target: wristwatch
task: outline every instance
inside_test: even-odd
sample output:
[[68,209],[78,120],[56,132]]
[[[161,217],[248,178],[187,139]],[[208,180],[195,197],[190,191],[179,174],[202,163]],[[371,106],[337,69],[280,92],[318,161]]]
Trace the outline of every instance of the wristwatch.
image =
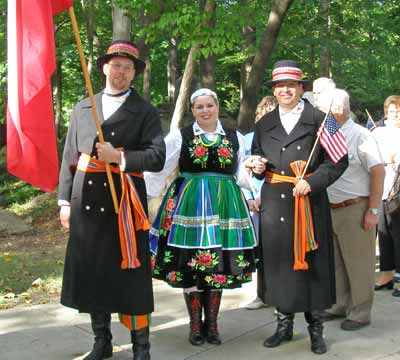
[[368,211],[375,215],[378,215],[379,211],[379,209],[377,208],[368,208]]

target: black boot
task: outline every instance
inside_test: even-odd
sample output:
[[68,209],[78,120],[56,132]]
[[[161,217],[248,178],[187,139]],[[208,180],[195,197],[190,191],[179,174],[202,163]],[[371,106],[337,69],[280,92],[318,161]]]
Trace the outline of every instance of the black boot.
[[141,329],[131,331],[131,337],[133,353],[134,354],[133,359],[136,360],[151,360],[150,353],[149,331],[149,327],[146,327]]
[[292,340],[293,334],[293,330],[294,314],[292,313],[285,314],[277,311],[277,323],[278,321],[277,327],[275,333],[264,341],[264,346],[270,348],[276,347],[280,345],[284,341],[288,341]]
[[322,312],[318,311],[313,311],[311,312],[305,312],[304,314],[305,318],[309,325],[308,328],[309,333],[311,342],[311,351],[316,354],[323,354],[327,352],[327,346],[323,338],[323,327]]
[[184,297],[190,318],[190,325],[189,342],[193,345],[197,346],[201,345],[205,342],[203,331],[202,314],[202,310],[204,299],[204,292],[194,291],[188,293],[184,293]]
[[82,360],[99,360],[106,359],[112,357],[113,353],[113,347],[111,342],[112,336],[110,328],[111,324],[111,314],[97,313],[99,314],[90,314],[91,320],[92,329],[95,336],[95,342],[92,351]]
[[204,302],[205,322],[204,327],[205,329],[206,339],[208,343],[216,345],[221,345],[221,339],[218,330],[217,321],[221,300],[222,294],[222,290],[216,290],[206,289],[205,292]]

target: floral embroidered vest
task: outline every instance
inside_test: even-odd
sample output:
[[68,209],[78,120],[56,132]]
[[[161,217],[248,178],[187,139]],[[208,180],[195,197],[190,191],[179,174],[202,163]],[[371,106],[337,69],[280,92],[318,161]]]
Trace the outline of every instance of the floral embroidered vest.
[[239,144],[235,130],[223,127],[226,135],[218,135],[215,141],[211,142],[207,140],[204,136],[194,136],[192,124],[188,127],[181,129],[182,141],[179,163],[180,171],[185,172],[197,173],[202,172],[216,172],[224,174],[235,174],[237,167],[237,153],[239,149]]

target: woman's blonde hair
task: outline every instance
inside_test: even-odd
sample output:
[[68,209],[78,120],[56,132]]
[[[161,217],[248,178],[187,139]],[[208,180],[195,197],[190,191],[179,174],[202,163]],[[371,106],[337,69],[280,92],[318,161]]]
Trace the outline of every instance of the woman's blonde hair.
[[385,118],[387,118],[387,114],[389,105],[394,104],[396,107],[400,107],[400,96],[398,95],[392,95],[388,97],[387,97],[384,103],[384,114]]
[[265,114],[273,110],[279,104],[274,96],[265,96],[259,103],[256,110],[255,115],[255,122],[256,122],[262,118]]

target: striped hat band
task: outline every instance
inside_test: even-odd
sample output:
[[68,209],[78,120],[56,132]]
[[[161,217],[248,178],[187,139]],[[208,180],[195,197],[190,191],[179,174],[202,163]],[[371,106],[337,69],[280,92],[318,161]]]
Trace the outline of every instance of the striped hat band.
[[139,58],[139,52],[137,48],[129,44],[120,42],[122,43],[114,43],[108,48],[107,53],[108,55],[113,54],[120,53],[124,53],[133,57],[137,59]]
[[303,77],[303,73],[302,73],[301,69],[293,67],[278,67],[273,70],[272,75],[272,81],[274,82],[282,80],[287,80],[302,81]]

